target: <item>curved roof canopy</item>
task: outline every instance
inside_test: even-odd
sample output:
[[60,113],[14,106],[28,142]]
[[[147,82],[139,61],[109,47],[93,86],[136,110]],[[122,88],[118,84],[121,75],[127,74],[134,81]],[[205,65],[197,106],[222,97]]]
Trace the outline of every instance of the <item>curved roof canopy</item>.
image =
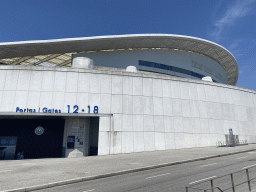
[[162,49],[170,49],[190,51],[204,55],[211,58],[219,63],[224,69],[227,75],[229,85],[235,85],[238,78],[238,65],[233,55],[225,48],[215,43],[202,39],[188,36],[167,34],[132,34],[130,35],[121,35],[101,36],[77,38],[71,38],[51,40],[45,40],[25,41],[4,43],[0,43],[0,63],[14,65],[46,65],[71,66],[71,60],[72,54],[76,53],[100,51],[130,50],[139,49],[155,49],[153,48]]

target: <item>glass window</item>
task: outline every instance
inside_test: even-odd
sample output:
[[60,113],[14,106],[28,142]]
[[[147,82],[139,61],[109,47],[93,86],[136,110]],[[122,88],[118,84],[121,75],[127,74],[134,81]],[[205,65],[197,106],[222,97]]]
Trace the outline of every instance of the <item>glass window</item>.
[[[184,69],[177,67],[167,65],[163,64],[162,64],[151,62],[139,60],[139,65],[148,67],[152,67],[160,69],[172,71],[180,73],[185,74],[196,77],[200,79],[201,79],[205,76],[200,74],[199,74],[195,72]],[[212,80],[215,82],[218,82],[214,80]]]

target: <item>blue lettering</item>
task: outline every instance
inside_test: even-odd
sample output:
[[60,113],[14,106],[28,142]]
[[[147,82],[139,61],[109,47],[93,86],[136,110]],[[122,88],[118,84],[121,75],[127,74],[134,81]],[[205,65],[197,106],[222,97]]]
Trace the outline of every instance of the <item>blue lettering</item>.
[[[42,110],[43,113],[61,113],[61,110],[60,109],[56,109],[52,108],[54,109],[49,109],[46,107],[45,106]],[[24,112],[35,113],[36,111],[36,109],[32,109],[26,108],[27,109],[22,109],[18,107],[16,107],[16,112]],[[39,106],[38,112],[40,112],[40,108]]]
[[47,108],[45,106],[43,109],[43,113],[47,113]]

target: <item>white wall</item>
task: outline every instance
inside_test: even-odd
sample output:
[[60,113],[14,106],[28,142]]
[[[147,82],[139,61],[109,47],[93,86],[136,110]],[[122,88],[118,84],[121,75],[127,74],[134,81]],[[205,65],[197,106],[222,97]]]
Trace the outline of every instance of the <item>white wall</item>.
[[[88,115],[88,106],[98,106],[100,119],[99,132],[99,155],[173,149],[210,146],[215,146],[217,141],[224,141],[224,136],[231,127],[235,135],[239,135],[240,139],[246,139],[250,142],[256,142],[256,95],[255,91],[222,84],[206,82],[198,80],[172,77],[165,75],[145,73],[130,73],[119,71],[101,71],[66,68],[30,67],[16,66],[0,66],[0,113],[10,113],[17,116],[16,107],[37,109],[45,107],[59,109],[64,113],[68,112],[67,104],[71,107],[71,112],[75,111],[72,106],[79,105],[79,114]],[[80,111],[85,108],[85,112]]]

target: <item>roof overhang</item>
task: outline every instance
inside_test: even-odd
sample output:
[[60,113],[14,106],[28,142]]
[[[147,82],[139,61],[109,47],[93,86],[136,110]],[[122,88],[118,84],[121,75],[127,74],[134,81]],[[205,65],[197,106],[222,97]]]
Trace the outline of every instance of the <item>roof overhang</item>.
[[71,66],[71,58],[73,53],[78,53],[92,51],[119,50],[128,49],[126,50],[135,49],[156,48],[173,49],[189,51],[204,55],[218,62],[224,69],[227,75],[228,84],[235,85],[238,79],[238,65],[233,55],[225,48],[213,42],[198,38],[188,36],[168,34],[133,34],[129,35],[121,35],[101,36],[77,38],[72,38],[48,40],[22,41],[16,42],[0,43],[0,63],[15,65],[26,65],[24,64],[38,65],[44,62],[54,63],[59,66]]

